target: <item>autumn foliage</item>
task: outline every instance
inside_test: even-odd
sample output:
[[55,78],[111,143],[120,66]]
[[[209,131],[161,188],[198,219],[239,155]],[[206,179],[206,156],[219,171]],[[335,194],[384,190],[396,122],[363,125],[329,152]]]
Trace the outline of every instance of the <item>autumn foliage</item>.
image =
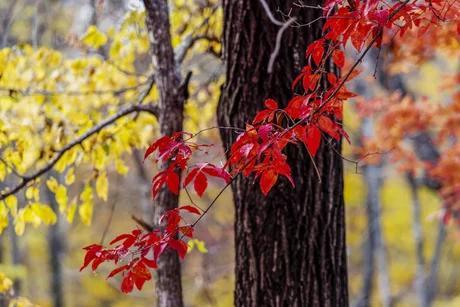
[[[263,194],[267,195],[282,176],[295,186],[285,152],[286,146],[301,145],[305,147],[313,161],[322,146],[327,146],[331,142],[340,142],[342,138],[349,139],[342,125],[342,109],[344,101],[357,95],[347,88],[347,83],[359,74],[357,67],[366,53],[373,47],[379,47],[392,37],[419,36],[433,32],[445,22],[456,20],[458,32],[459,5],[442,0],[390,2],[377,0],[361,1],[327,0],[323,8],[323,37],[311,43],[306,49],[306,64],[292,84],[292,98],[283,109],[274,99],[265,99],[264,106],[239,134],[228,155],[227,162],[220,166],[209,163],[190,164],[192,156],[207,146],[192,141],[200,133],[177,132],[173,135],[161,137],[148,148],[145,154],[146,159],[152,158],[162,168],[152,180],[152,197],[156,198],[160,190],[167,189],[172,193],[179,194],[180,190],[192,186],[196,194],[201,197],[208,186],[210,178],[216,178],[229,185],[237,175],[254,176]],[[154,229],[135,229],[131,233],[121,234],[111,242],[111,247],[106,248],[97,244],[86,247],[86,254],[82,270],[88,266],[95,271],[103,262],[112,262],[117,266],[108,277],[120,274],[122,278],[121,288],[124,293],[131,292],[135,286],[140,290],[145,282],[151,279],[150,269],[155,269],[158,258],[167,249],[175,250],[183,259],[187,252],[187,239],[194,237],[193,228],[215,203],[214,199],[204,211],[192,205],[186,205],[165,213],[159,221],[159,227]],[[359,56],[353,61],[345,59],[344,48],[353,48]],[[199,217],[193,224],[186,224],[182,216],[186,212]],[[346,72],[341,75],[330,72],[332,65]],[[412,112],[409,118],[417,123],[420,119]],[[178,169],[186,175],[180,179]],[[439,167],[446,167],[442,160]],[[404,121],[410,126],[412,121]]]

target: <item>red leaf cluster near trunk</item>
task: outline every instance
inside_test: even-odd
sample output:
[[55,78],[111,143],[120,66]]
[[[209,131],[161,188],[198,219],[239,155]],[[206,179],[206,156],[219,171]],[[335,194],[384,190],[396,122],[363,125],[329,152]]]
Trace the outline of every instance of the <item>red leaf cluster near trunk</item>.
[[185,179],[184,183],[184,187],[188,186],[192,182],[194,182],[194,188],[197,194],[201,197],[206,189],[208,185],[208,181],[207,177],[209,176],[223,179],[226,183],[230,182],[231,178],[230,174],[223,168],[216,167],[215,165],[208,163],[200,163],[193,167],[189,172]]
[[182,211],[197,215],[201,215],[200,211],[194,206],[187,205],[166,212],[160,219],[161,227],[148,232],[138,229],[136,229],[129,233],[125,233],[118,236],[110,242],[111,248],[105,248],[101,245],[95,244],[85,247],[86,253],[83,264],[79,271],[84,269],[91,264],[91,268],[94,272],[103,262],[111,262],[116,265],[122,264],[110,272],[107,278],[111,278],[120,274],[122,277],[121,288],[122,292],[127,293],[131,292],[135,287],[139,290],[141,290],[145,282],[153,278],[149,269],[156,269],[158,259],[166,249],[170,249],[175,250],[182,260],[187,252],[187,245],[184,238],[193,238],[193,226],[189,225],[181,225],[183,219],[181,215]]

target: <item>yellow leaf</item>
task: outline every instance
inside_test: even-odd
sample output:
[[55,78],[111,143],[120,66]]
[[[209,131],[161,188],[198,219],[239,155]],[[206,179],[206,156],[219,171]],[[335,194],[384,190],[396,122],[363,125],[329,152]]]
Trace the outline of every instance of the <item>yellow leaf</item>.
[[98,176],[96,182],[96,192],[99,198],[100,198],[105,201],[107,201],[108,195],[108,181],[107,176],[105,172],[98,174]]
[[107,43],[107,36],[103,33],[97,29],[98,28],[92,25],[88,28],[86,32],[83,36],[82,38],[82,42],[89,47],[91,47],[95,49],[99,48]]
[[79,214],[82,222],[86,225],[90,225],[91,223],[93,211],[93,204],[89,202],[84,202],[86,203],[82,203],[79,208]]
[[202,253],[207,253],[208,251],[205,245],[205,242],[200,240],[196,240],[196,246],[199,252]]
[[7,278],[4,273],[0,272],[0,293],[4,293],[6,292],[12,287],[13,283],[11,280],[12,279]]
[[34,194],[34,187],[31,187],[27,188],[27,189],[25,194],[27,199],[32,199]]
[[96,169],[100,170],[104,169],[107,157],[105,152],[102,146],[99,146],[95,147],[92,153],[93,155],[93,159],[94,165]]
[[0,163],[0,181],[3,181],[5,179],[6,175],[6,168],[4,164],[2,163]]
[[53,191],[51,192],[56,193],[57,188],[59,184],[58,184],[57,180],[53,177],[49,177],[51,178],[46,181],[46,184],[50,191]]
[[17,213],[17,204],[18,204],[16,196],[12,195],[5,199],[5,202],[8,208],[9,209],[12,216],[15,217]]
[[197,239],[192,239],[190,240],[189,240],[187,244],[188,244],[188,252],[192,251],[195,246],[199,252],[202,253],[207,253],[208,251],[205,245],[205,242]]
[[86,184],[84,189],[80,195],[80,200],[83,202],[91,202],[93,198],[93,194],[92,187],[88,184]]
[[122,175],[126,175],[124,174],[128,173],[129,169],[124,163],[123,160],[119,159],[118,158],[115,162],[115,168],[118,173]]
[[72,168],[74,167],[70,168],[66,174],[65,178],[65,182],[67,185],[71,185],[75,180],[75,177],[74,168]]
[[35,204],[30,205],[30,208],[36,216],[40,221],[37,226],[43,222],[44,224],[49,225],[56,223],[57,219],[57,217],[53,210],[47,205],[38,203],[33,203]]
[[39,215],[37,213],[36,207],[32,205],[28,205],[28,206],[24,208],[23,214],[24,222],[34,224],[32,225],[36,227],[39,226],[41,224],[41,220]]
[[71,223],[72,223],[74,218],[77,206],[76,202],[73,202],[68,206],[67,211],[66,217],[68,222]]
[[58,202],[59,210],[63,213],[67,205],[68,200],[67,191],[66,187],[63,185],[59,185],[57,189],[56,188],[55,197],[57,204]]
[[18,213],[14,221],[15,231],[15,233],[19,236],[23,235],[25,228],[24,210],[22,208]]
[[79,207],[79,215],[81,219],[81,220],[85,225],[89,225],[91,222],[93,211],[93,192],[91,186],[87,184],[84,189],[80,196],[82,203]]
[[65,152],[61,158],[56,164],[54,168],[54,169],[60,173],[62,173],[68,165],[72,164],[76,160],[77,156],[77,151],[75,150],[70,150],[66,152]]
[[9,221],[8,216],[8,211],[4,203],[2,202],[0,202],[0,234],[2,233],[4,229],[8,226]]

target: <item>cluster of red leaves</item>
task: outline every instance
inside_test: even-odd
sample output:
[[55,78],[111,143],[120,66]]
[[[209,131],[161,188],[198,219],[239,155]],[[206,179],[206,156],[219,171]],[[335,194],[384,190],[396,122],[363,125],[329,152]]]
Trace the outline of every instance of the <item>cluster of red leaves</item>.
[[[188,165],[194,152],[204,146],[189,141],[197,135],[182,132],[178,132],[170,136],[164,136],[152,144],[145,153],[145,159],[156,153],[155,161],[159,163],[162,170],[152,179],[152,195],[155,199],[162,189],[166,188],[173,193],[179,194],[181,186],[185,188],[192,183],[197,196],[202,196],[208,185],[208,176],[222,179],[229,184],[233,178],[225,168],[230,168],[233,177],[241,173],[245,176],[253,175],[258,179],[263,194],[267,195],[282,175],[294,186],[294,182],[291,176],[291,169],[283,152],[288,144],[303,144],[313,160],[321,145],[323,136],[339,142],[342,137],[349,138],[342,127],[342,110],[343,102],[356,95],[347,89],[346,84],[357,74],[355,68],[359,61],[341,78],[330,72],[330,58],[338,68],[347,67],[343,50],[349,41],[359,53],[367,43],[381,46],[384,29],[389,29],[395,32],[400,31],[402,36],[407,30],[422,24],[425,13],[440,5],[442,0],[396,2],[392,4],[381,0],[358,1],[348,0],[327,0],[324,7],[324,16],[326,21],[323,27],[323,37],[311,43],[306,50],[307,64],[292,83],[293,98],[282,109],[274,99],[265,100],[265,109],[260,111],[232,145],[226,167],[218,167],[209,163],[202,163],[192,166]],[[183,238],[193,236],[193,224],[181,226],[180,209],[200,215],[198,210],[190,206],[185,206],[165,213],[161,221],[163,227],[147,232],[136,229],[132,233],[119,236],[112,243],[116,246],[107,250],[100,245],[92,245],[86,248],[86,256],[82,269],[91,264],[94,271],[102,262],[120,262],[129,258],[128,262],[111,272],[108,277],[123,273],[122,292],[131,292],[134,285],[140,290],[145,281],[151,279],[149,268],[154,269],[159,256],[168,248],[177,251],[181,259],[185,256],[187,246]],[[180,172],[187,174],[181,185]]]
[[[437,52],[441,51],[446,52],[455,57],[458,53],[458,42],[460,39],[460,2],[457,0],[449,0],[445,1],[433,1],[432,9],[425,14],[424,18],[419,25],[411,30],[406,32],[404,39],[393,39],[392,44],[393,62],[404,62],[400,65],[407,65],[409,61],[415,64],[420,64],[434,56]],[[389,36],[387,40],[392,39]]]
[[[164,170],[160,171],[153,179],[152,184],[152,197],[156,198],[161,189],[166,185],[173,194],[179,194],[180,186],[180,179],[177,171],[189,169],[189,173],[186,177],[183,184],[184,188],[194,180],[194,189],[201,198],[207,186],[207,176],[221,178],[227,182],[231,179],[230,175],[225,169],[209,163],[201,163],[189,168],[188,163],[191,158],[194,150],[198,150],[207,145],[201,145],[188,141],[195,136],[181,131],[170,136],[164,136],[149,146],[144,156],[144,159],[157,152],[157,156],[155,161],[168,166]],[[184,140],[183,135],[188,136],[188,140]]]
[[[186,205],[178,208],[166,211],[159,220],[159,227],[150,231],[136,229],[129,233],[122,234],[109,243],[114,247],[105,248],[101,245],[95,244],[85,247],[86,254],[81,271],[91,263],[91,268],[94,272],[102,262],[112,262],[116,265],[121,262],[125,263],[114,270],[108,275],[109,278],[121,273],[122,275],[121,290],[125,293],[130,293],[135,286],[140,291],[145,282],[151,279],[150,269],[156,269],[158,259],[165,250],[170,249],[176,251],[181,259],[185,257],[187,250],[186,238],[193,238],[194,224],[183,225],[182,211],[201,216],[200,212],[195,206]],[[156,198],[161,190],[165,188],[178,195],[181,187],[185,187],[192,183],[197,194],[201,197],[208,185],[208,176],[222,179],[227,183],[231,181],[231,176],[224,168],[216,166],[210,163],[200,163],[190,166],[188,164],[194,152],[207,146],[189,142],[195,136],[181,131],[170,136],[164,136],[149,146],[144,155],[144,160],[155,154],[154,160],[163,169],[152,179],[152,198]],[[182,184],[178,171],[188,172]]]
[[86,253],[83,264],[80,270],[82,270],[91,264],[91,268],[94,272],[103,262],[112,262],[119,266],[108,274],[108,279],[121,273],[122,277],[121,288],[122,292],[127,293],[131,292],[135,285],[138,290],[141,290],[145,282],[151,279],[151,274],[149,270],[157,268],[157,263],[158,259],[165,250],[170,249],[175,250],[182,260],[187,252],[187,245],[182,238],[186,237],[193,238],[193,227],[190,225],[182,225],[183,219],[181,215],[181,211],[185,211],[193,214],[200,215],[200,211],[196,208],[192,206],[183,206],[169,211],[168,211],[161,217],[160,222],[165,226],[151,231],[145,231],[137,228],[130,233],[125,233],[118,236],[110,242],[111,248],[105,248],[101,245],[95,244],[85,247]]

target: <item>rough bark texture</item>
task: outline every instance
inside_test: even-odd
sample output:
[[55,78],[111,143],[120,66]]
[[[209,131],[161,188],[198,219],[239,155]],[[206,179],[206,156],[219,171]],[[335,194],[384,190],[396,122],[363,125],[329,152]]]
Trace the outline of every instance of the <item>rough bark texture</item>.
[[[288,154],[296,186],[292,188],[287,181],[281,180],[267,197],[263,197],[253,178],[238,178],[232,185],[236,211],[235,229],[236,259],[236,276],[235,305],[240,306],[348,306],[348,300],[344,207],[343,200],[343,170],[339,144],[326,145],[324,141],[314,161],[321,175],[320,181],[307,152],[303,148],[290,146]],[[242,127],[262,108],[263,99],[270,97],[277,99],[283,106],[291,96],[290,85],[304,61],[304,54],[307,44],[321,35],[321,22],[316,22],[310,27],[291,27],[284,33],[282,46],[272,74],[267,74],[267,64],[275,44],[278,27],[271,23],[258,0],[224,0],[224,53],[227,69],[227,76],[218,110],[219,125]],[[277,10],[288,12],[297,17],[299,23],[304,24],[317,18],[322,11],[316,9],[300,8],[293,5],[293,1],[271,0],[267,2],[277,18],[283,20]],[[226,149],[235,141],[235,134],[222,129],[221,134]],[[309,1],[308,5],[315,6],[323,1]]]
[[[171,43],[169,13],[168,5],[166,0],[144,0],[144,4],[146,9],[146,23],[149,33],[152,47],[153,57],[153,62],[155,69],[155,79],[160,95],[160,111],[159,122],[161,135],[170,135],[175,132],[183,130],[183,120],[184,102],[186,98],[186,91],[181,89],[181,78],[174,59],[174,51]],[[158,264],[156,284],[157,306],[162,307],[183,307],[181,279],[181,271],[180,264],[177,253],[173,251],[166,251],[160,258]],[[155,202],[155,216],[154,223],[167,210],[178,207],[178,196],[172,193],[167,189],[163,189]]]

